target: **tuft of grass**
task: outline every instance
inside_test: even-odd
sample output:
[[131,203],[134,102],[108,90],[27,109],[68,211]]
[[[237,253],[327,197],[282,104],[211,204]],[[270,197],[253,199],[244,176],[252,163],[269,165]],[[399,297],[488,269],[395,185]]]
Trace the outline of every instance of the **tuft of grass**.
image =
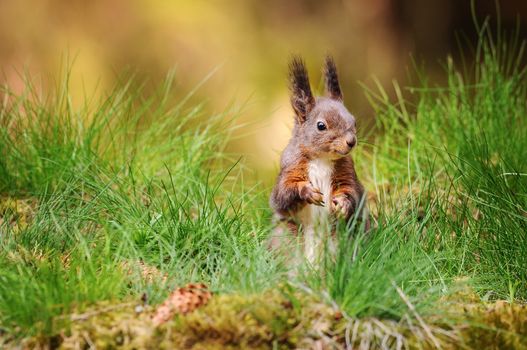
[[[65,325],[55,320],[72,311],[102,300],[114,301],[131,296],[137,297],[146,292],[152,302],[158,301],[178,283],[203,280],[217,290],[253,290],[275,283],[278,269],[261,243],[267,227],[266,214],[250,215],[260,203],[261,196],[255,188],[244,185],[241,171],[234,168],[238,162],[223,151],[237,113],[234,109],[217,115],[207,116],[200,107],[185,107],[185,100],[170,104],[171,76],[167,83],[150,98],[129,89],[129,83],[117,88],[99,101],[75,109],[69,102],[67,83],[62,84],[48,97],[39,96],[28,83],[27,91],[17,96],[7,89],[0,114],[0,194],[14,198],[30,198],[35,204],[35,214],[22,225],[14,225],[20,215],[9,208],[1,224],[0,247],[5,252],[0,269],[0,324],[3,329],[19,334],[53,334]],[[149,282],[138,277],[142,264],[147,264],[161,272]],[[139,262],[134,267],[121,268],[131,261]]]
[[[527,181],[524,154],[527,139],[526,70],[523,64],[524,44],[515,35],[508,41],[502,37],[498,43],[494,41],[486,21],[480,28],[480,43],[476,49],[474,66],[470,69],[458,70],[450,58],[446,63],[447,86],[429,87],[422,75],[421,87],[409,87],[406,92],[415,95],[416,104],[407,102],[398,86],[394,86],[400,97],[396,103],[390,102],[382,88],[379,93],[370,90],[371,101],[377,107],[379,126],[383,132],[373,152],[373,160],[378,159],[376,172],[382,183],[392,186],[396,183],[406,182],[408,191],[423,190],[422,181],[416,184],[416,179],[424,179],[432,194],[424,214],[429,217],[428,228],[432,228],[441,243],[436,249],[456,251],[459,264],[449,264],[449,274],[464,274],[472,277],[482,295],[495,298],[527,299],[527,276],[525,271],[527,252]],[[400,181],[398,176],[406,171],[406,180]],[[406,165],[399,160],[407,159]]]

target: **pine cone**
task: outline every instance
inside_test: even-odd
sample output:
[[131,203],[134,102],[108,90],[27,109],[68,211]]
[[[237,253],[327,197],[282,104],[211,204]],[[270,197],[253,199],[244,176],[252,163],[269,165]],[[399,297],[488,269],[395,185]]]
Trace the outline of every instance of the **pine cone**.
[[212,296],[212,294],[208,289],[206,285],[202,283],[194,284],[190,283],[186,287],[178,288],[173,292],[169,296],[157,309],[152,319],[153,322],[156,326],[166,322],[172,318],[177,314],[186,314],[206,304]]

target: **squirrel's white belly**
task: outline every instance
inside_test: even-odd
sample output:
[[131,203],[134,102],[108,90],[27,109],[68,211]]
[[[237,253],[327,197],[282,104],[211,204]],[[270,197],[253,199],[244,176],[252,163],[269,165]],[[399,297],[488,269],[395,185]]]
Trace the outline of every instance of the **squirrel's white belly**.
[[304,252],[307,259],[312,263],[316,261],[323,246],[325,237],[329,236],[329,210],[331,202],[332,176],[334,169],[334,161],[324,158],[319,158],[309,162],[308,167],[308,177],[313,187],[317,188],[322,192],[324,201],[324,206],[318,206],[313,204],[309,204],[304,207],[299,214],[298,218],[301,223],[304,241]]

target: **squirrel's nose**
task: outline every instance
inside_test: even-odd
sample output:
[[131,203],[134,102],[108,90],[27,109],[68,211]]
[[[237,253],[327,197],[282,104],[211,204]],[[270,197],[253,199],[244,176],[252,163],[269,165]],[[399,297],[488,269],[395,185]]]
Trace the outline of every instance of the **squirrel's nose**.
[[356,136],[352,135],[353,136],[349,136],[346,140],[346,142],[349,148],[353,148],[356,145],[357,141]]

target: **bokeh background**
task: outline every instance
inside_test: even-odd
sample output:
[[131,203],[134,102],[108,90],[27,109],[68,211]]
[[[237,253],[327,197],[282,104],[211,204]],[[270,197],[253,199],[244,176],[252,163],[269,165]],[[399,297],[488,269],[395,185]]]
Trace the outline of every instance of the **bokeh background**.
[[286,85],[287,62],[291,54],[301,53],[307,61],[314,90],[321,90],[321,64],[325,53],[331,53],[337,61],[347,106],[358,118],[360,124],[366,129],[374,117],[361,85],[373,85],[373,76],[388,89],[393,80],[406,84],[413,60],[425,63],[426,70],[432,80],[440,81],[443,63],[449,54],[456,57],[461,46],[470,60],[470,45],[475,43],[476,37],[471,3],[480,22],[488,15],[497,26],[496,17],[501,19],[501,27],[511,32],[519,23],[521,34],[525,38],[527,26],[521,24],[521,20],[527,18],[527,0],[500,0],[498,17],[495,0],[351,0],[329,1],[305,0],[268,0],[264,1],[232,0],[189,1],[177,0],[0,0],[0,80],[16,91],[23,90],[22,72],[26,72],[40,80],[45,87],[50,77],[59,77],[68,63],[72,63],[71,84],[74,102],[81,103],[85,92],[98,94],[111,87],[124,75],[133,73],[138,81],[146,81],[146,91],[159,85],[171,69],[175,69],[177,86],[174,92],[175,99],[187,93],[214,70],[213,75],[194,97],[195,101],[207,100],[206,108],[211,112],[221,111],[234,103],[243,106],[239,121],[247,125],[229,147],[232,151],[244,154],[249,165],[262,171],[276,169],[279,152],[288,140],[292,120]]

